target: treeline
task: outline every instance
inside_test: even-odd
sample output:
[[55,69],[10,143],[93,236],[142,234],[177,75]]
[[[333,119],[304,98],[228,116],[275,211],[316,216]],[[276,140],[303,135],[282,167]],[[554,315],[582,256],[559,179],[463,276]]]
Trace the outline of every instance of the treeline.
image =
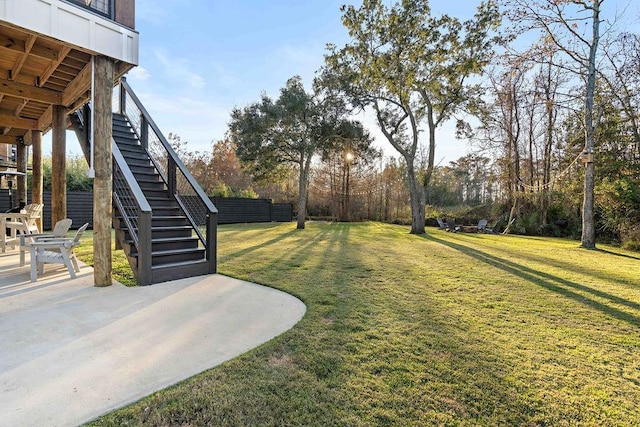
[[[343,22],[351,38],[344,47],[329,45],[325,66],[317,73],[312,92],[302,94],[299,78],[282,89],[278,100],[263,96],[261,101],[233,112],[229,135],[244,166],[255,177],[269,168],[282,174],[287,159],[291,160],[289,178],[308,193],[298,208],[309,208],[309,215],[344,220],[410,221],[412,233],[422,233],[429,212],[446,213],[471,222],[486,217],[507,233],[581,237],[582,247],[595,248],[594,236],[630,247],[640,247],[640,136],[638,114],[640,103],[640,43],[638,34],[617,31],[611,23],[617,19],[602,1],[524,0],[481,2],[473,18],[464,22],[448,15],[432,16],[427,0],[391,3],[373,0],[358,6],[344,6]],[[339,105],[341,117],[352,111],[369,111],[391,147],[398,153],[397,159],[374,159],[354,154],[338,130],[337,121],[314,120],[314,106]],[[473,152],[441,168],[433,163],[439,125],[457,119],[459,136],[468,140]],[[283,147],[289,150],[284,157],[277,151]],[[365,134],[357,142],[368,141]],[[338,138],[343,144],[331,144]]]
[[[209,196],[263,197],[296,205],[299,229],[308,217],[343,221],[376,220],[411,224],[411,233],[420,234],[434,216],[445,215],[470,224],[484,217],[503,232],[580,238],[582,247],[595,248],[595,238],[640,249],[640,35],[616,29],[603,0],[537,0],[481,1],[473,17],[465,21],[449,15],[433,16],[428,0],[413,0],[393,3],[371,0],[343,8],[343,22],[351,38],[343,47],[329,44],[323,65],[308,90],[297,75],[287,81],[276,98],[263,94],[253,103],[232,110],[227,136],[205,153],[191,153],[177,135],[170,135],[170,141]],[[443,166],[433,164],[441,124],[456,121],[458,136],[468,141],[472,153]],[[372,146],[372,137],[354,114],[364,112],[371,115],[395,157],[385,157]]]

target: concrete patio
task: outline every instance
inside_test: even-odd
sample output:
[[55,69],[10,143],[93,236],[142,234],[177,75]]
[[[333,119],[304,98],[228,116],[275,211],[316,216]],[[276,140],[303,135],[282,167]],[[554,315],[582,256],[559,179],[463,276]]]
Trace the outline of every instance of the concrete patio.
[[30,282],[28,258],[26,266],[20,268],[18,250],[0,254],[0,415],[0,426],[71,426],[81,424],[226,361],[263,343],[291,328],[303,317],[306,307],[296,298],[273,289],[219,275],[197,277],[143,287],[129,288],[117,283],[107,288],[94,288],[92,268],[82,264],[77,279],[71,280],[66,269],[47,264],[44,276],[34,283]]

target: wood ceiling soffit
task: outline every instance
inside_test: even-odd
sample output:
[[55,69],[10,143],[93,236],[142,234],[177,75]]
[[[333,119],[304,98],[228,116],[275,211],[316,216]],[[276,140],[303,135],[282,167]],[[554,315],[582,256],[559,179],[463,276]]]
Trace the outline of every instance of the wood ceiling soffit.
[[91,62],[88,62],[74,80],[72,81],[62,93],[62,100],[61,104],[67,107],[71,105],[85,92],[91,88]]
[[72,112],[77,110],[85,104],[90,101],[91,97],[91,93],[89,89],[82,95],[76,99],[74,103],[72,103],[68,108],[68,112]]
[[26,106],[29,101],[30,100],[25,99],[20,103],[18,105],[14,111],[14,116],[18,117],[22,111]]
[[15,144],[16,142],[17,137],[16,136],[0,135],[0,143],[7,144]]
[[34,86],[30,86],[22,83],[10,81],[4,79],[0,79],[0,93],[10,96],[43,102],[49,104],[61,104],[63,97],[61,93],[44,88],[39,88]]
[[52,116],[52,111],[53,107],[51,104],[40,117],[38,121],[37,129],[43,132],[45,131],[51,126],[53,117]]
[[50,64],[49,68],[40,76],[39,86],[43,86],[51,76],[57,68],[64,60],[67,56],[71,50],[71,48],[65,45],[58,53],[58,58]]
[[0,113],[0,126],[12,127],[23,129],[37,129],[38,125],[38,121],[36,120],[16,117],[11,114]]
[[[0,47],[15,52],[22,54],[26,53],[26,41],[13,38],[4,34],[0,34]],[[34,44],[29,53],[32,55],[49,60],[54,61],[58,59],[58,53],[56,50],[36,44]]]
[[[29,101],[27,100],[22,100],[17,106],[14,111],[13,114],[14,117],[19,118],[20,114]],[[6,135],[11,129],[11,127],[6,127],[2,133]]]
[[15,76],[19,75],[36,41],[37,37],[33,35],[29,35],[25,43],[24,53],[20,56],[14,65],[12,70],[10,74],[11,76],[11,80],[15,80]]
[[23,137],[23,144],[26,145],[31,145],[33,141],[32,140],[32,132],[27,132]]

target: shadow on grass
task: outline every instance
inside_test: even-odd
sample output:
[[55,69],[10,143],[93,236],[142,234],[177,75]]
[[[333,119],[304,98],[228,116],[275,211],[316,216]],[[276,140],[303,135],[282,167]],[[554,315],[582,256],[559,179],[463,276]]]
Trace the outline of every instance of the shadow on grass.
[[635,256],[627,254],[624,254],[607,250],[605,249],[601,249],[597,248],[596,251],[604,253],[610,255],[627,258],[636,260],[640,260],[640,256]]
[[224,255],[219,256],[218,262],[221,263],[237,257],[244,256],[250,253],[269,246],[279,242],[283,239],[290,236],[294,234],[299,231],[297,229],[293,229],[288,232],[284,234],[278,236],[271,239],[245,248],[234,252],[227,253]]
[[[263,237],[263,241],[227,255],[221,267],[243,277],[299,296],[307,305],[307,314],[294,328],[264,345],[217,368],[144,400],[130,409],[121,410],[102,425],[122,425],[127,418],[129,425],[164,425],[206,423],[220,425],[365,425],[390,426],[400,425],[449,424],[525,425],[535,412],[535,405],[522,398],[517,391],[526,392],[528,384],[514,384],[510,377],[515,363],[496,351],[486,338],[468,332],[472,327],[440,307],[427,286],[413,275],[398,274],[410,268],[403,257],[407,239],[405,230],[376,224],[324,224],[295,235],[295,245],[288,241],[296,231],[283,229]],[[381,251],[388,252],[391,267],[378,256]]]
[[526,280],[534,284],[600,311],[617,319],[628,323],[634,326],[640,326],[640,317],[626,312],[576,292],[581,291],[595,296],[640,312],[640,304],[587,286],[564,279],[560,277],[524,266],[478,250],[462,244],[440,239],[429,234],[424,238],[449,247],[473,258]]
[[[554,258],[546,256],[538,256],[531,254],[522,254],[521,257],[531,261],[551,266],[568,271],[585,275],[592,277],[596,277],[604,281],[611,282],[615,282],[620,285],[632,289],[636,290],[640,289],[636,278],[615,276],[614,275],[618,273],[624,273],[624,271],[612,272],[599,271],[596,267],[599,266],[591,264],[589,265],[584,265],[584,263],[572,263],[573,260],[558,260]],[[602,251],[608,254],[615,255],[619,255],[614,252]],[[588,249],[579,249],[583,251]],[[619,269],[622,266],[618,265]]]
[[[360,419],[364,425],[397,425],[418,420],[423,416],[422,410],[410,404],[419,401],[419,407],[438,407],[444,413],[475,413],[482,417],[491,416],[479,402],[489,399],[497,406],[506,403],[519,408],[518,415],[507,415],[503,421],[514,424],[522,423],[531,409],[528,404],[513,396],[513,386],[504,376],[510,369],[503,356],[492,352],[484,346],[483,340],[466,334],[469,327],[460,325],[460,319],[450,319],[427,294],[408,300],[394,293],[394,287],[405,287],[401,283],[376,286],[377,274],[388,271],[385,266],[379,269],[364,254],[370,246],[360,233],[358,224],[331,224],[315,230],[294,249],[272,259],[265,269],[300,278],[300,284],[282,289],[298,296],[307,304],[308,310],[300,325],[286,334],[286,343],[275,345],[264,358],[278,360],[289,357],[308,379],[305,384],[297,383],[289,392],[299,395],[315,395],[315,388],[336,391],[324,394],[320,402],[305,401],[304,406],[322,405],[342,408]],[[286,413],[296,411],[285,401],[300,399],[286,396],[287,384],[280,384],[278,388],[285,402],[274,402],[271,397],[265,397],[261,407],[269,407],[270,411]],[[340,413],[330,411],[322,421],[324,425],[341,424]],[[273,385],[256,382],[256,388],[266,391],[273,389]],[[380,401],[365,398],[370,393],[380,393]],[[275,251],[277,239],[271,239]],[[292,353],[291,348],[303,349]]]

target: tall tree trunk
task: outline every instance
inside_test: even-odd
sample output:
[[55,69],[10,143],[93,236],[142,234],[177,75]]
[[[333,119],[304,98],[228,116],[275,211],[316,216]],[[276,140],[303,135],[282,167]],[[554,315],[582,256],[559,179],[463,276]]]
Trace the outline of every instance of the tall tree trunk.
[[548,64],[544,88],[546,100],[546,129],[543,164],[543,177],[541,197],[542,211],[542,225],[545,226],[548,224],[549,194],[550,189],[549,186],[551,179],[551,156],[552,152],[554,131],[556,119],[555,102],[556,89],[552,89],[552,65]]
[[299,187],[298,207],[297,222],[297,229],[305,229],[306,211],[310,167],[311,159],[310,155],[305,156],[301,155],[299,164],[300,168]]
[[412,222],[410,234],[425,234],[425,195],[424,186],[420,184],[415,172],[412,161],[410,164],[407,160],[408,172],[408,183],[410,194],[411,211],[412,217]]
[[593,107],[595,87],[596,71],[596,56],[599,39],[599,29],[600,21],[599,14],[601,1],[594,1],[592,5],[593,16],[592,17],[592,38],[590,46],[590,51],[588,67],[587,86],[587,91],[585,101],[585,128],[586,138],[584,154],[585,168],[584,194],[582,216],[582,227],[581,246],[590,249],[595,249],[596,245],[595,238],[594,201],[595,167],[594,159],[595,151],[595,129],[593,121]]

